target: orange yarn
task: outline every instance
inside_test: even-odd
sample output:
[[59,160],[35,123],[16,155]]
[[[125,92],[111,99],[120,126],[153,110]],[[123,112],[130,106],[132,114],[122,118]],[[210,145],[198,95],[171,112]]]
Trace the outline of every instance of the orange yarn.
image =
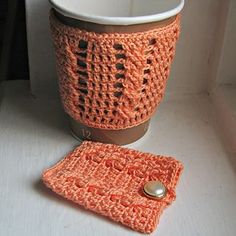
[[60,92],[65,111],[74,119],[90,127],[106,129],[123,129],[139,125],[149,119],[162,99],[166,85],[166,81],[169,75],[170,67],[175,51],[176,42],[179,35],[179,16],[170,24],[161,28],[135,33],[100,33],[90,32],[62,24],[51,12],[50,22],[56,53]]
[[[93,211],[110,218],[143,233],[150,233],[155,230],[161,214],[164,208],[171,203],[176,197],[175,192],[176,186],[183,168],[182,164],[173,158],[144,153],[138,151],[120,147],[112,144],[105,144],[86,141],[77,148],[56,165],[43,173],[42,179],[47,186],[57,193],[68,199]],[[145,183],[151,180],[158,180],[162,182],[167,189],[167,194],[162,200],[156,200],[149,198],[143,194],[142,190]]]

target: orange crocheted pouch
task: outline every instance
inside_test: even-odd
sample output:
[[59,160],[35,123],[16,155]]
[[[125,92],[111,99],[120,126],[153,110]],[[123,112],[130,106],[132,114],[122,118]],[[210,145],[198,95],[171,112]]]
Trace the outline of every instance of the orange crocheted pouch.
[[[154,231],[156,227],[163,209],[172,203],[176,196],[175,191],[178,180],[183,168],[182,164],[173,158],[155,155],[117,146],[112,144],[105,144],[85,141],[77,148],[56,165],[44,172],[42,178],[45,184],[55,192],[64,197],[84,207],[100,214],[106,216],[135,230],[145,233],[150,233]],[[165,197],[159,200],[154,199],[149,197],[143,193],[143,188],[146,182],[154,180],[163,183],[167,191]]]

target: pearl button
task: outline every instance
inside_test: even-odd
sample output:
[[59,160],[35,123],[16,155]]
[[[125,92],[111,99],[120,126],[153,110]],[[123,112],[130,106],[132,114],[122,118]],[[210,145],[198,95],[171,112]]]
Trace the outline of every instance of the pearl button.
[[160,199],[164,198],[165,197],[167,192],[165,186],[159,181],[151,181],[147,182],[144,186],[143,190],[145,195],[151,198]]

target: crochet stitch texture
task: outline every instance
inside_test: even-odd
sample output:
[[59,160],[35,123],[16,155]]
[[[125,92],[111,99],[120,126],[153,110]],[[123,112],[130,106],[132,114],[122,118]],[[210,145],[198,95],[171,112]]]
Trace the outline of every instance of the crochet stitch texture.
[[173,22],[166,26],[142,32],[130,33],[98,33],[81,30],[78,28],[62,24],[51,11],[50,22],[56,54],[60,93],[63,105],[66,112],[74,119],[90,127],[115,130],[128,128],[136,126],[148,120],[155,111],[164,94],[166,83],[170,70],[170,66],[174,56],[176,44],[179,35],[180,25],[180,20],[178,15]]
[[[105,144],[85,141],[56,165],[44,172],[42,178],[45,184],[54,191],[60,195],[84,207],[100,214],[106,216],[135,230],[145,233],[150,233],[154,231],[158,223],[163,210],[175,200],[176,196],[175,192],[176,186],[183,168],[182,164],[178,161],[170,157],[158,156],[148,153],[144,153],[110,144]],[[152,180],[157,180],[162,182],[165,186],[167,190],[167,194],[163,199],[159,200],[152,199],[143,194],[143,188],[144,184]]]

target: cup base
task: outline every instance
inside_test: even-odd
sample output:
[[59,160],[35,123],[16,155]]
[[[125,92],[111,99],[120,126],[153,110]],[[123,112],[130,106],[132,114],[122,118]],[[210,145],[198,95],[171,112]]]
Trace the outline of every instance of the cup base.
[[149,126],[150,120],[147,121],[137,126],[130,128],[119,130],[108,130],[96,128],[89,127],[84,125],[79,122],[74,120],[71,118],[69,118],[70,126],[72,134],[75,138],[81,141],[86,140],[95,141],[104,143],[108,143],[120,145],[125,145],[136,141],[142,137],[147,131]]

